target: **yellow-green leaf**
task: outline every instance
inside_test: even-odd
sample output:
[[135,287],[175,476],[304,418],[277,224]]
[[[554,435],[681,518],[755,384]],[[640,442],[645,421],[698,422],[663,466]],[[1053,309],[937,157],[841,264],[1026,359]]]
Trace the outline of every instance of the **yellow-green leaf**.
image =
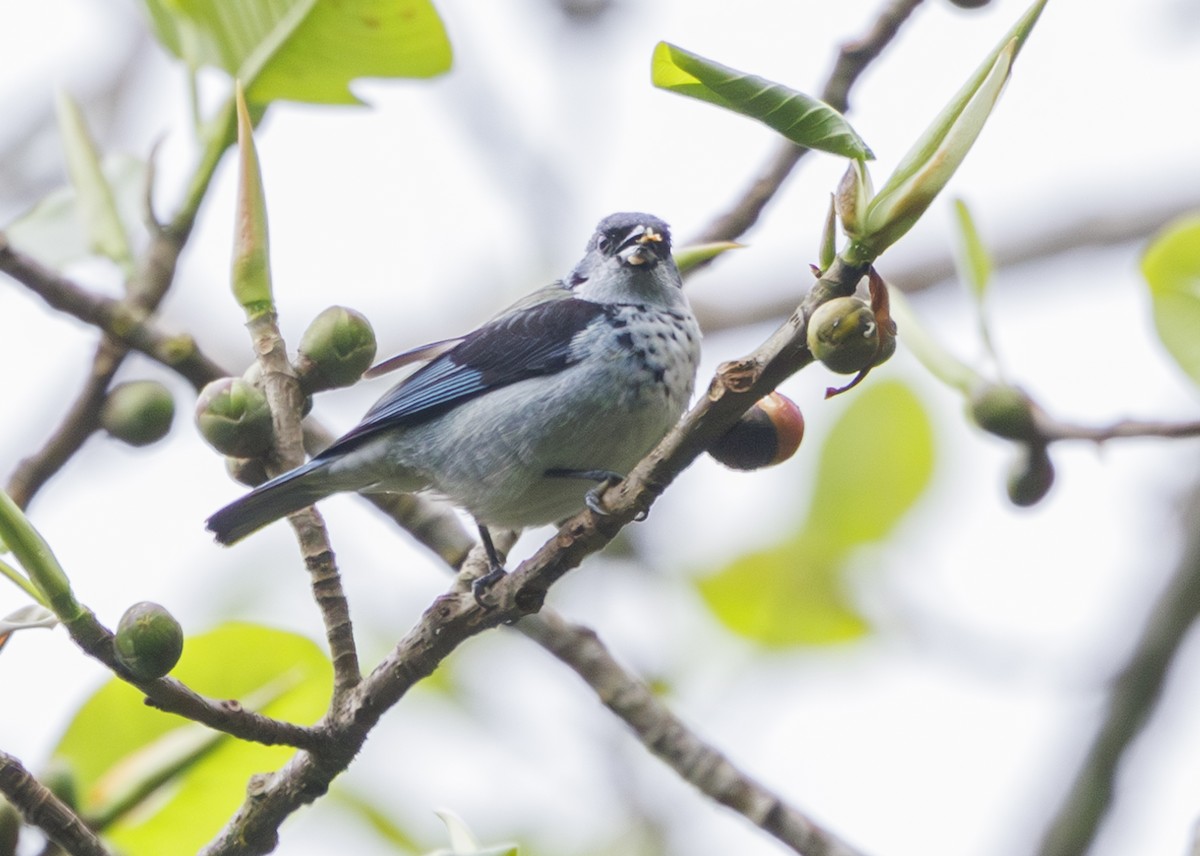
[[933,469],[934,452],[932,426],[925,409],[910,388],[903,383],[889,380],[869,385],[851,398],[848,407],[832,428],[821,453],[806,531],[822,538],[841,551],[877,541],[887,536],[928,485]]
[[716,257],[729,250],[740,248],[744,245],[731,241],[720,241],[708,243],[689,245],[680,247],[673,251],[673,257],[681,274],[685,274]]
[[167,48],[194,68],[207,65],[220,68],[245,84],[249,101],[262,104],[279,99],[319,103],[359,103],[348,87],[357,78],[427,78],[449,70],[453,54],[442,23],[430,0],[343,0],[337,3],[314,0],[144,0],[156,35]]
[[1200,384],[1200,213],[1186,216],[1167,226],[1151,244],[1142,259],[1142,272],[1149,286],[1155,324],[1160,338],[1170,354],[1195,383]]
[[874,155],[841,113],[822,101],[777,83],[727,67],[666,42],[658,42],[652,57],[652,81],[655,86],[672,92],[706,101],[761,121],[798,145],[856,159],[870,159]]
[[719,572],[699,580],[698,587],[710,610],[731,632],[772,647],[839,643],[859,638],[870,630],[866,621],[849,602],[841,582],[842,560],[814,539],[800,538],[740,557]]

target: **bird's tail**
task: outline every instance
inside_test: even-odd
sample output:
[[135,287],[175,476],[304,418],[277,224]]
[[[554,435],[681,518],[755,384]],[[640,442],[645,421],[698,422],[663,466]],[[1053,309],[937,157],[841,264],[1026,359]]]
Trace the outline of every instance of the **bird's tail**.
[[266,482],[239,499],[219,510],[207,519],[206,525],[220,543],[227,545],[232,544],[272,522],[302,508],[309,506],[339,489],[323,477],[326,461],[314,460]]

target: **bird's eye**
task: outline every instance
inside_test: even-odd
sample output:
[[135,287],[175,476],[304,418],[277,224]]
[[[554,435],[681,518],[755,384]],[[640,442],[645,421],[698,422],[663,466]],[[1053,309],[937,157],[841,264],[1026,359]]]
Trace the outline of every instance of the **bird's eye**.
[[602,252],[607,252],[612,244],[612,240],[609,235],[601,233],[597,238],[597,249]]

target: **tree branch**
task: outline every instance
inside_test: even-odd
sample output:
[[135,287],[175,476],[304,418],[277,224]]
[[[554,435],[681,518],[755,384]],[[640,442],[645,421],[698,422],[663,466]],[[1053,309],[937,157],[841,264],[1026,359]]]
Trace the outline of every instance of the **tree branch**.
[[70,808],[38,781],[14,756],[0,751],[0,792],[19,811],[26,822],[41,829],[52,841],[72,856],[112,856],[100,840]]
[[1145,622],[1130,660],[1118,677],[1111,692],[1105,717],[1090,749],[1063,803],[1048,829],[1038,851],[1041,856],[1080,856],[1088,851],[1111,801],[1119,762],[1148,719],[1161,695],[1169,670],[1187,633],[1200,614],[1200,495],[1199,491],[1193,495],[1180,524],[1187,537],[1184,551],[1176,570]]
[[837,839],[731,763],[724,755],[703,741],[656,698],[651,689],[622,668],[592,630],[570,623],[546,608],[540,614],[522,619],[516,627],[570,667],[594,690],[602,703],[629,725],[644,745],[680,776],[710,798],[740,814],[802,856],[862,856],[860,851]]

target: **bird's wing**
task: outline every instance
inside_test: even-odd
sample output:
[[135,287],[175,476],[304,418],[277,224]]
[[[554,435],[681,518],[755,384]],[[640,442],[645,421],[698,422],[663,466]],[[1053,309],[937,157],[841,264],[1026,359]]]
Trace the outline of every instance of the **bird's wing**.
[[459,337],[435,342],[416,347],[393,356],[369,368],[362,376],[366,379],[371,379],[416,363],[428,362],[449,351],[463,341],[463,337]]
[[319,456],[324,457],[346,451],[379,432],[395,427],[425,421],[485,392],[533,377],[555,373],[578,361],[579,355],[571,348],[574,337],[608,310],[601,304],[570,297],[553,296],[542,302],[523,302],[519,309],[499,316],[463,338],[460,342],[396,385],[371,408],[360,423]]

